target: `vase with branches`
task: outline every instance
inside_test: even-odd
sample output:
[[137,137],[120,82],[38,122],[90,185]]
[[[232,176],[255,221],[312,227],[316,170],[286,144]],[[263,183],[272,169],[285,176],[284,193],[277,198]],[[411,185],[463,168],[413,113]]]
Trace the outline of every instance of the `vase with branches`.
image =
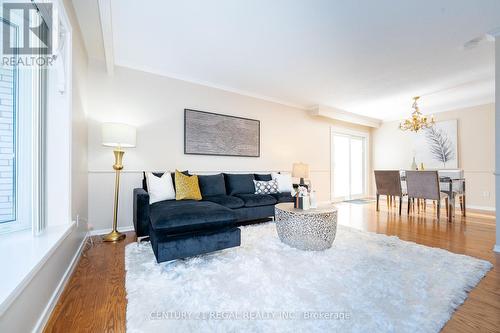
[[429,146],[430,152],[434,160],[436,160],[442,163],[444,168],[446,168],[446,163],[454,159],[455,158],[454,147],[454,143],[450,139],[447,134],[444,130],[436,127],[437,126],[433,126],[425,130],[425,135]]

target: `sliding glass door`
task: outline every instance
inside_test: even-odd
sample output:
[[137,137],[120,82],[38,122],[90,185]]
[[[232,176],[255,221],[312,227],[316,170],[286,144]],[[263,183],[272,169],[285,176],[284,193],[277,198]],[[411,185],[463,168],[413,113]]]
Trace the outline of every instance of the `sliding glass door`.
[[331,141],[331,155],[332,159],[331,164],[331,196],[333,201],[341,201],[354,199],[363,197],[366,193],[366,143],[367,137],[361,133],[360,135],[353,134],[332,130]]

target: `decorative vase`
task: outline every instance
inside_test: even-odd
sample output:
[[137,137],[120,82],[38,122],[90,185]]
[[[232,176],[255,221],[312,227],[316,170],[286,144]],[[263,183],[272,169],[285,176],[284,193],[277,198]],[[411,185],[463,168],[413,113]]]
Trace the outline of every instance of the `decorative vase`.
[[303,196],[303,201],[302,208],[303,210],[307,210],[310,209],[310,198],[309,196],[305,196],[304,198]]
[[411,169],[414,170],[418,170],[418,167],[415,159],[415,155],[413,158],[413,160],[411,165]]
[[420,165],[420,171],[424,171],[425,170],[424,165],[422,162]]
[[316,191],[312,190],[314,191],[311,191],[310,196],[310,207],[313,208],[317,208],[317,204]]

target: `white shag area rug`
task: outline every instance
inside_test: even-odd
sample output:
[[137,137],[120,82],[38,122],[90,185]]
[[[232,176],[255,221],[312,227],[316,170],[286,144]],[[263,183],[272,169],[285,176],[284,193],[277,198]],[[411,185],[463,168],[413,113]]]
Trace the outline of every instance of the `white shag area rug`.
[[449,319],[454,311],[467,298],[467,292],[474,288],[492,266],[489,262],[435,248],[431,248],[384,235],[360,231],[342,226],[338,227],[337,235],[332,248],[321,252],[310,252],[294,249],[280,242],[273,222],[241,228],[241,246],[189,259],[157,264],[150,243],[130,244],[126,248],[127,331],[132,332],[438,332]]

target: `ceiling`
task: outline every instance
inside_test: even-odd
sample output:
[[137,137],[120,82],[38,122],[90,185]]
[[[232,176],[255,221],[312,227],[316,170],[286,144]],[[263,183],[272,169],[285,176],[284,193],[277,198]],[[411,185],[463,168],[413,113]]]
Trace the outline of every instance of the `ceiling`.
[[[465,43],[500,27],[500,0],[416,0],[412,1],[390,0],[237,0],[186,0],[182,1],[162,0],[111,0],[114,64],[238,92],[308,109],[317,105],[323,105],[387,121],[409,115],[413,95],[423,95],[420,105],[423,113],[434,113],[451,109],[494,102],[494,43],[484,39],[474,47],[464,48]],[[90,58],[104,59],[102,32],[100,26],[98,0],[73,0]]]

